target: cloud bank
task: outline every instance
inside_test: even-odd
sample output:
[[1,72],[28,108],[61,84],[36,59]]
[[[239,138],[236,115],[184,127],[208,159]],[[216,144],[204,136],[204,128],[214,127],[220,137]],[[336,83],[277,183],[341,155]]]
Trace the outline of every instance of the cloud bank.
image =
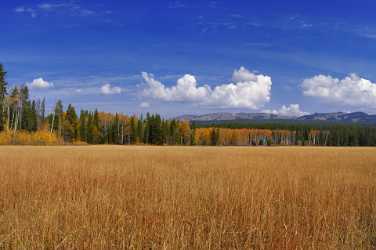
[[23,7],[25,6],[21,6],[14,9],[16,10],[13,10],[17,13],[24,13],[28,14],[33,18],[37,17],[37,13],[36,13],[35,9],[31,8]]
[[64,13],[69,14],[75,16],[91,16],[97,14],[97,12],[93,10],[84,8],[79,4],[70,1],[66,2],[62,2],[56,3],[56,2],[37,4],[39,5],[34,5],[30,7],[24,6],[19,6],[14,9],[15,12],[18,13],[30,14],[31,17],[34,18],[44,13],[44,14],[49,13],[49,14],[54,13]]
[[284,105],[280,108],[276,110],[265,110],[264,112],[273,114],[281,116],[290,117],[298,117],[303,116],[308,114],[308,113],[301,110],[299,104],[291,104],[288,106]]
[[353,107],[376,107],[376,83],[374,83],[369,80],[362,78],[355,74],[350,74],[350,75],[342,79],[335,78],[331,76],[319,75],[312,77],[314,78],[305,79],[302,84],[303,93],[305,96],[309,96],[318,98],[326,102],[335,104],[339,105],[343,105]]
[[251,72],[242,66],[240,69],[233,72],[232,81],[231,83],[219,85],[212,87],[205,85],[199,86],[194,75],[187,74],[180,78],[174,86],[168,87],[159,81],[154,79],[153,75],[143,72],[142,76],[147,86],[144,90],[144,95],[156,99],[167,102],[185,102],[222,108],[239,108],[258,109],[266,103],[270,101],[272,82],[271,77],[265,75],[257,74]]

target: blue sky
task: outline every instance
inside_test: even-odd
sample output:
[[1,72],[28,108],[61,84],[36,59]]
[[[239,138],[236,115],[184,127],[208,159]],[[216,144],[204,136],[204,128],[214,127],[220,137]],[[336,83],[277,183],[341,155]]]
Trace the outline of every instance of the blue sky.
[[256,112],[263,111],[289,115],[299,115],[305,112],[360,111],[376,113],[376,20],[374,16],[376,2],[363,0],[355,1],[186,1],[100,1],[96,0],[28,1],[3,1],[0,11],[1,34],[0,45],[0,61],[7,68],[9,85],[28,84],[34,97],[46,97],[49,107],[58,99],[62,99],[65,104],[72,103],[79,108],[128,113],[157,112],[167,116],[213,112]]

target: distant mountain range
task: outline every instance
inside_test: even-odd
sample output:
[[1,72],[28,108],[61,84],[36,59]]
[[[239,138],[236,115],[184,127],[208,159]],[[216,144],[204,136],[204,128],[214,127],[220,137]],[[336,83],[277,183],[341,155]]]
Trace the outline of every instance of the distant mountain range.
[[337,122],[356,123],[372,123],[376,124],[376,115],[370,115],[366,113],[362,112],[345,113],[341,112],[336,112],[338,113],[317,113],[310,115],[308,115],[297,118],[297,120],[306,121],[328,121]]
[[184,115],[176,118],[182,120],[186,120],[199,122],[238,121],[273,121],[280,120],[310,122],[321,122],[319,121],[346,123],[355,123],[376,124],[376,115],[370,115],[366,113],[362,112],[344,113],[345,112],[327,113],[316,113],[299,117],[280,116],[275,114],[265,113],[215,113],[200,115]]
[[275,119],[279,119],[279,116],[273,114],[263,113],[210,113],[212,114],[196,115],[186,115],[178,117],[177,119],[181,120],[200,121],[222,121],[241,120],[264,120]]

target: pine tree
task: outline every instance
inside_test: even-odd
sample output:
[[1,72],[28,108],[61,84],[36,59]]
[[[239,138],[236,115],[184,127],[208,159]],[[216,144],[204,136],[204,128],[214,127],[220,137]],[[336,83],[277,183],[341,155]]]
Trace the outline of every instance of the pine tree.
[[63,105],[61,100],[58,100],[56,103],[54,110],[54,113],[52,117],[51,126],[51,132],[55,130],[57,130],[58,137],[60,137],[62,136],[63,128],[64,112],[63,114]]
[[100,126],[99,115],[98,110],[95,110],[93,117],[91,129],[92,138],[93,140],[93,144],[97,144],[100,143],[101,139]]
[[28,130],[34,132],[38,130],[38,116],[37,111],[36,104],[35,100],[33,100],[31,106],[30,115],[29,113],[28,122]]
[[[74,107],[70,104],[69,103],[66,113],[66,126],[69,127],[69,130],[64,132],[65,137],[66,137],[71,141],[77,140],[79,136],[78,125],[78,118]],[[68,125],[67,123],[69,123],[70,127]]]
[[86,111],[81,110],[80,114],[79,123],[79,130],[80,140],[84,142],[88,142],[88,126],[87,122],[88,112]]
[[87,130],[87,141],[89,144],[93,144],[94,143],[93,128],[93,114],[90,112],[88,112],[87,117],[87,126],[86,124]]
[[148,112],[146,115],[146,118],[144,122],[144,143],[146,144],[150,144],[150,118],[151,120],[150,115]]
[[7,91],[6,86],[7,88],[7,83],[5,79],[6,75],[6,72],[5,72],[2,64],[0,64],[0,130],[1,132],[4,128],[5,120],[6,119],[5,104]]
[[42,122],[45,120],[46,112],[46,106],[45,108],[46,104],[45,103],[46,101],[44,97],[41,103],[40,111],[40,115]]
[[33,130],[33,116],[31,108],[31,104],[29,100],[29,91],[27,86],[26,85],[20,88],[20,95],[21,107],[20,105],[21,113],[20,121],[21,129],[31,131]]
[[154,115],[150,117],[149,132],[149,136],[150,144],[158,145],[162,145],[163,144],[162,129],[162,121],[160,115]]
[[142,116],[138,119],[137,124],[137,134],[139,138],[139,142],[141,142],[141,144],[144,140],[144,133],[143,120]]
[[138,141],[139,137],[136,122],[137,124],[136,118],[137,117],[133,116],[130,118],[130,122],[131,138],[131,143],[134,144],[138,143]]
[[63,122],[63,134],[64,142],[67,142],[72,143],[74,140],[74,135],[75,131],[73,126],[72,125],[69,121],[70,120],[65,119]]
[[21,108],[21,103],[20,92],[18,87],[16,87],[11,91],[10,100],[10,104],[9,102],[10,108],[10,112],[9,118],[10,122],[10,126],[13,130],[15,134],[19,128],[20,124]]

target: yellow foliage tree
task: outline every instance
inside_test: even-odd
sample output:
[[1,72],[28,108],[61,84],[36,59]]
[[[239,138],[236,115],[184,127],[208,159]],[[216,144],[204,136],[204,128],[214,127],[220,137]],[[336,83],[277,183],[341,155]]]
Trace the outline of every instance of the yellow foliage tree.
[[32,133],[31,133],[24,131],[19,131],[15,133],[7,131],[4,131],[0,133],[0,145],[52,145],[56,145],[61,143],[55,133],[51,133],[47,131],[39,131]]
[[197,145],[211,145],[211,137],[213,130],[213,128],[198,128],[197,130],[196,128],[194,135],[195,141]]
[[190,123],[187,121],[181,121],[179,124],[179,131],[181,138],[181,144],[184,145],[189,145],[191,140],[191,132]]

